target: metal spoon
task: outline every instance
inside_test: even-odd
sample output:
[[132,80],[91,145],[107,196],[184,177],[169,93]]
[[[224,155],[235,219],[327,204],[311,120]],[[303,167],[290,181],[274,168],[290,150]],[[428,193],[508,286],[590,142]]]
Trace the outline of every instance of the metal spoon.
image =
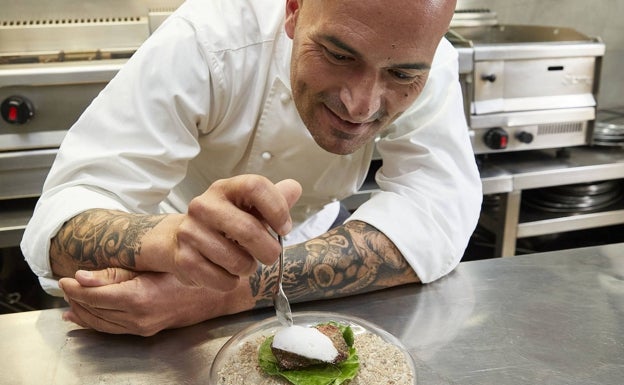
[[278,234],[277,237],[281,247],[279,258],[279,268],[277,282],[273,295],[273,301],[277,317],[280,323],[284,326],[292,326],[293,323],[292,314],[289,302],[283,290],[282,283],[283,278],[284,262],[283,252],[284,250],[282,237]]

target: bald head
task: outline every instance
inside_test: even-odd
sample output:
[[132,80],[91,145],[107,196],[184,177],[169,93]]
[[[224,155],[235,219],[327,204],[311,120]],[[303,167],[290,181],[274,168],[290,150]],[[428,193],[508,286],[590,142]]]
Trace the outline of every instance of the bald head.
[[[322,22],[329,22],[349,28],[353,34],[366,33],[371,32],[384,39],[396,49],[406,49],[410,47],[400,47],[396,44],[406,36],[411,42],[411,46],[418,45],[432,53],[441,39],[447,31],[455,9],[456,0],[304,0],[287,0],[287,7],[296,11],[297,19],[301,18],[301,24],[307,25]],[[294,38],[294,27],[289,35]]]

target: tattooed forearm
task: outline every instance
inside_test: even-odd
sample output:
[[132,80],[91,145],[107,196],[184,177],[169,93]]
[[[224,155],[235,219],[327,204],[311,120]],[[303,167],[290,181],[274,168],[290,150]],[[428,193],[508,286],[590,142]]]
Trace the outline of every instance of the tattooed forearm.
[[[355,294],[417,281],[418,278],[395,246],[386,236],[370,225],[359,221],[351,221],[344,225],[331,230],[324,235],[288,249],[285,256],[284,289],[293,301],[302,301]],[[270,304],[272,292],[275,286],[277,266],[261,266],[256,274],[250,278],[252,293],[257,300],[257,306],[265,306]]]
[[136,267],[135,256],[140,252],[142,237],[163,219],[164,215],[140,215],[100,209],[95,209],[79,214],[64,224],[55,237],[51,240],[50,253],[50,259],[53,271],[57,276],[65,276],[72,275],[77,269],[100,269],[108,267],[120,267],[131,269]]

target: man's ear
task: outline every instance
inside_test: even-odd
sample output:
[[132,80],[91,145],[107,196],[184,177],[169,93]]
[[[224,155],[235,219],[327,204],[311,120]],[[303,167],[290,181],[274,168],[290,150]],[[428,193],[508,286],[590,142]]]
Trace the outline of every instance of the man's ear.
[[300,0],[286,0],[286,13],[285,26],[285,30],[289,38],[293,39],[294,35],[295,28],[299,12],[300,4]]

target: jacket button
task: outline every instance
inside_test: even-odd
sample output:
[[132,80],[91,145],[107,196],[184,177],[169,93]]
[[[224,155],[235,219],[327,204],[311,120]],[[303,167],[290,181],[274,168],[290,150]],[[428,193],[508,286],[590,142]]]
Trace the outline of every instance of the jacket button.
[[270,160],[273,156],[270,152],[266,151],[261,154],[262,159],[266,160]]

